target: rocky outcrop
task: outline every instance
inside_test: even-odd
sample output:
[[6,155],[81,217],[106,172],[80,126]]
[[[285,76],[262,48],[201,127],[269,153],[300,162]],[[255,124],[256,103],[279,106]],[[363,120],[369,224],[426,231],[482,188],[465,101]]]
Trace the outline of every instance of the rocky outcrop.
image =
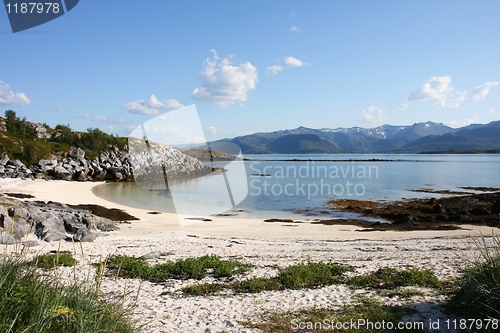
[[103,153],[93,160],[85,160],[85,153],[81,148],[71,147],[69,151],[64,158],[42,159],[38,163],[28,167],[18,160],[10,160],[7,154],[3,153],[0,158],[0,177],[7,178],[55,179],[83,181],[133,181],[134,177],[142,179],[149,179],[167,174],[170,179],[196,177],[212,172],[210,168],[205,166],[198,160],[182,153],[176,149],[163,145],[155,145],[147,149],[141,150],[137,147],[130,150],[130,154],[120,151],[115,147],[110,147],[109,151]]
[[79,209],[75,209],[62,204],[50,202],[49,203],[24,201],[24,202],[10,198],[0,197],[0,244],[12,244],[19,243],[27,234],[34,234],[39,240],[46,241],[72,240],[84,242],[92,242],[100,233],[118,229],[113,221],[90,213],[89,211]]
[[46,129],[42,124],[31,122],[26,122],[29,128],[31,128],[32,131],[34,136],[39,139],[49,139],[51,138],[51,134],[46,132],[48,131]]

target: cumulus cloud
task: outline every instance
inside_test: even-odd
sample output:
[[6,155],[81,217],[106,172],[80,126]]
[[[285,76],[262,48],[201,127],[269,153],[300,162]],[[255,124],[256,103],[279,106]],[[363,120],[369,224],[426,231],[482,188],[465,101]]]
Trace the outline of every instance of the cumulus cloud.
[[90,121],[105,123],[116,124],[130,124],[130,121],[123,118],[116,119],[112,118],[109,118],[105,116],[91,116],[87,114],[85,114],[84,113],[83,118]]
[[401,105],[401,110],[407,110],[409,102],[418,101],[433,101],[436,106],[447,108],[458,108],[471,96],[473,100],[478,101],[483,100],[489,92],[489,90],[499,85],[498,81],[487,82],[477,87],[470,93],[463,91],[456,90],[451,84],[452,79],[451,76],[444,76],[436,77],[431,77],[431,78],[417,90],[411,93]]
[[287,66],[292,67],[301,67],[305,64],[300,60],[291,56],[284,58],[284,62]]
[[491,114],[497,114],[497,111],[495,109],[491,108],[489,110],[490,115]]
[[277,65],[273,65],[275,66],[271,66],[267,67],[266,71],[265,76],[274,76],[278,74],[279,72],[284,70],[283,66]]
[[457,108],[467,99],[467,92],[455,90],[451,85],[452,80],[451,76],[444,76],[436,77],[431,77],[431,78],[416,91],[415,91],[410,94],[402,105],[402,109],[406,109],[409,103],[407,102],[433,100],[437,106],[449,108]]
[[124,104],[124,107],[131,113],[147,115],[159,115],[160,113],[159,109],[175,109],[183,107],[183,104],[174,99],[168,99],[162,102],[159,101],[153,93],[147,100],[140,100],[133,102],[131,102]]
[[29,105],[32,103],[31,102],[24,93],[18,93],[20,92],[15,93],[12,91],[10,85],[2,81],[0,81],[0,105],[15,105],[24,106]]
[[258,80],[257,68],[248,62],[237,65],[233,64],[230,57],[221,60],[213,49],[213,58],[205,60],[205,68],[200,72],[199,77],[202,87],[194,90],[191,95],[195,100],[211,102],[214,105],[223,107],[224,108],[236,103],[246,101],[248,92],[256,88]]
[[301,32],[300,28],[297,26],[293,25],[292,27],[291,25],[290,31],[295,32]]
[[363,122],[369,123],[380,122],[386,118],[386,114],[385,110],[379,108],[374,106],[371,106],[366,109],[362,111],[362,116],[360,120]]
[[472,98],[476,101],[482,100],[486,97],[489,92],[489,90],[499,85],[499,81],[494,81],[490,82],[487,82],[479,86],[476,86],[475,88],[471,93]]
[[214,126],[208,126],[207,129],[210,133],[214,135],[218,134],[218,129]]
[[447,123],[448,126],[453,127],[461,127],[466,126],[472,124],[476,124],[480,122],[480,116],[477,114],[470,118],[466,118],[465,120],[459,121],[453,120]]

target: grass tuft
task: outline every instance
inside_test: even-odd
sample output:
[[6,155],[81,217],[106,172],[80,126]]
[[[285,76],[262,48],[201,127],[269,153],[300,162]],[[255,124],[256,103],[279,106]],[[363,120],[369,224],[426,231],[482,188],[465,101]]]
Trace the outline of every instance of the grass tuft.
[[[136,332],[137,324],[131,319],[132,309],[125,307],[119,301],[105,298],[92,283],[84,282],[75,282],[69,285],[62,284],[54,275],[39,271],[34,261],[29,263],[18,257],[0,258],[0,332],[17,333],[15,332],[38,333],[61,332],[109,333],[113,332],[128,333]],[[47,267],[54,267],[54,262],[62,264],[45,255]],[[38,264],[46,262],[39,260]],[[57,258],[65,257],[61,255]]]
[[106,258],[105,265],[108,270],[108,274],[115,274],[120,277],[144,279],[154,282],[161,282],[170,279],[195,279],[199,280],[207,276],[210,270],[215,277],[228,277],[248,271],[252,265],[242,263],[238,261],[228,260],[221,260],[217,255],[207,255],[197,258],[190,258],[177,260],[151,266],[145,261],[132,256],[122,255],[113,255]]
[[463,272],[463,278],[456,282],[456,290],[448,305],[448,309],[463,315],[468,318],[481,319],[487,319],[500,318],[500,236],[493,236],[492,239],[494,246],[492,250],[488,245],[485,238],[482,236],[473,239],[474,243],[481,253],[482,260],[471,261],[464,259],[469,266]]

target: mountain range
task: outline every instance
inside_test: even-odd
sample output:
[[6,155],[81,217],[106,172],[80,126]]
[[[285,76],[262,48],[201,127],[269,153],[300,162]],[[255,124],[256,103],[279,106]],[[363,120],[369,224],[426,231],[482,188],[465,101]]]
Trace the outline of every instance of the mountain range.
[[274,153],[291,154],[348,153],[456,153],[477,152],[500,153],[500,121],[494,121],[487,124],[474,124],[459,128],[452,128],[441,123],[436,123],[428,121],[407,126],[384,125],[373,128],[364,128],[358,127],[329,129],[331,128],[314,129],[301,126],[295,129],[280,130],[271,132],[256,133],[229,139],[223,139],[218,142],[231,142],[237,144],[244,154],[270,154]]

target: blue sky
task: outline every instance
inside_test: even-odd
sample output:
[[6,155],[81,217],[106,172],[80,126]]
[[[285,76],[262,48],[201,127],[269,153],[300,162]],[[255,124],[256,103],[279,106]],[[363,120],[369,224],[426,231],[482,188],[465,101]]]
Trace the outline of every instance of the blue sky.
[[79,131],[94,127],[126,136],[133,127],[181,106],[196,105],[206,137],[212,139],[304,126],[314,128],[373,127],[385,124],[406,125],[429,120],[456,127],[474,123],[485,123],[500,118],[500,19],[500,1],[329,1],[250,1],[82,0],[72,11],[55,20],[29,30],[12,34],[5,9],[0,9],[0,108],[15,110],[18,115],[54,126],[61,122]]

